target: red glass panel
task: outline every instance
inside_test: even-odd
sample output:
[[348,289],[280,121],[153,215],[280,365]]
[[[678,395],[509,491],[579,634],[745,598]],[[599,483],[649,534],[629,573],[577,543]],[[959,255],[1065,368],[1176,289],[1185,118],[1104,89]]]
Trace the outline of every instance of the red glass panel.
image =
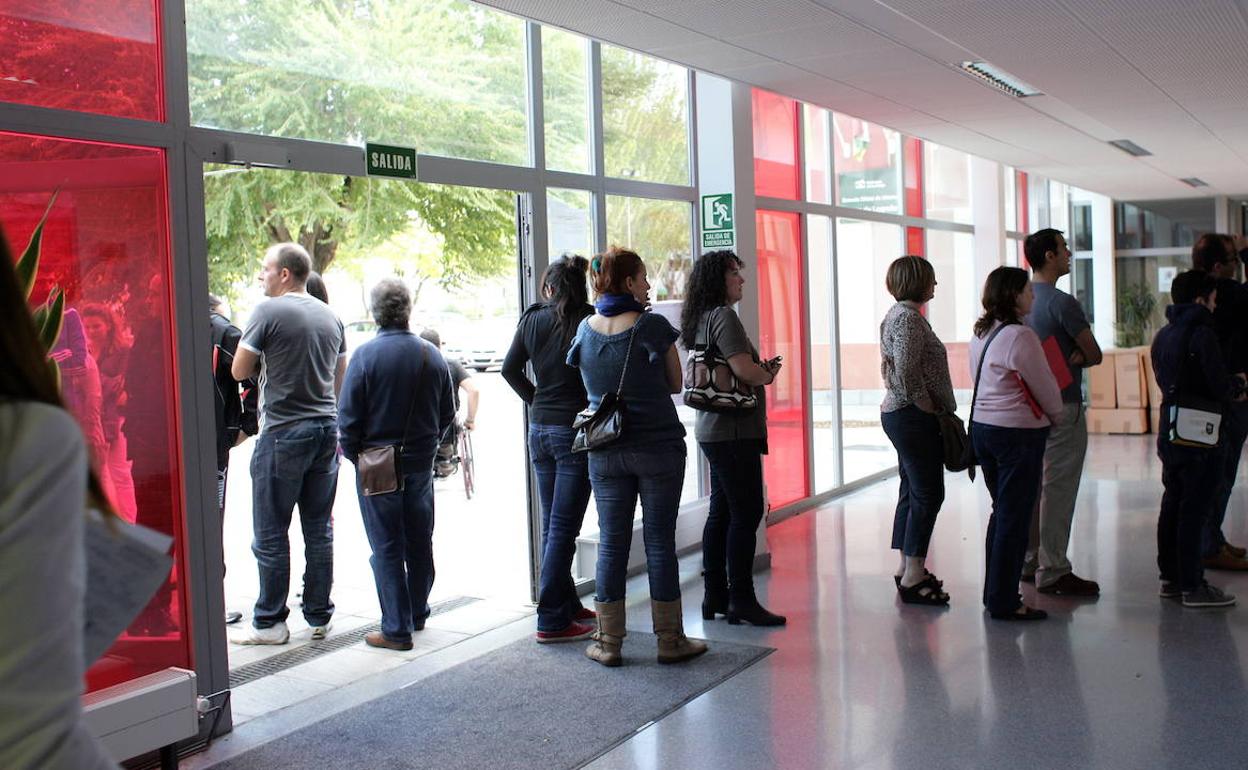
[[809,496],[809,485],[805,431],[809,408],[806,397],[808,375],[803,364],[806,331],[803,321],[806,314],[801,302],[803,276],[800,217],[797,213],[758,210],[757,214],[760,317],[759,351],[764,358],[782,354],[785,363],[775,382],[767,388],[767,411],[769,454],[764,457],[764,471],[770,503],[774,506],[785,505]]
[[908,255],[926,257],[925,236],[925,228],[909,226],[906,229],[906,246],[905,253]]
[[1016,192],[1017,220],[1019,232],[1030,233],[1029,214],[1029,200],[1028,177],[1027,172],[1016,171]]
[[16,253],[24,248],[55,190],[59,190],[43,235],[39,275],[32,301],[41,303],[53,286],[59,286],[67,297],[65,326],[55,352],[61,366],[63,397],[82,427],[96,471],[120,516],[174,536],[175,565],[169,579],[132,625],[88,673],[89,689],[97,689],[172,666],[191,667],[183,548],[184,526],[173,339],[167,188],[164,150],[36,137],[0,132],[0,222]]
[[158,121],[164,120],[158,2],[147,0],[0,0],[0,101]]
[[756,88],[752,91],[753,139],[756,195],[794,200],[799,196],[799,175],[797,141],[798,104],[796,100]]
[[[904,149],[904,161],[903,165],[904,181],[905,215],[917,217],[924,217],[924,205],[923,172],[924,162],[922,141],[911,137],[905,137],[903,141]],[[922,252],[911,251],[910,254],[921,254]]]

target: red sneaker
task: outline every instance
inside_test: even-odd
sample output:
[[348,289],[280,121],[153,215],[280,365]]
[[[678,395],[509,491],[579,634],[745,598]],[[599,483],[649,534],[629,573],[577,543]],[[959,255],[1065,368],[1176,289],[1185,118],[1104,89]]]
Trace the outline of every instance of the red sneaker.
[[554,632],[537,631],[535,640],[540,644],[546,644],[579,641],[589,638],[595,631],[594,627],[573,621],[564,629]]
[[575,622],[592,622],[597,620],[597,613],[593,610],[583,606],[571,619]]

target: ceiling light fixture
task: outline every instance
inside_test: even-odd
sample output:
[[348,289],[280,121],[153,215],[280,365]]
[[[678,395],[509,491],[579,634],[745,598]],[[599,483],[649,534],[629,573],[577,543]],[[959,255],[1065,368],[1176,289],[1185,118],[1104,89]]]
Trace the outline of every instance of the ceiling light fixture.
[[1041,95],[1039,90],[1016,77],[984,61],[964,61],[958,65],[961,70],[973,76],[980,81],[998,90],[1018,98]]
[[1192,177],[1188,178],[1181,178],[1179,181],[1193,188],[1208,187],[1208,183],[1201,179],[1196,177]]
[[1126,139],[1110,140],[1108,143],[1126,153],[1135,157],[1151,156],[1152,153],[1131,141]]

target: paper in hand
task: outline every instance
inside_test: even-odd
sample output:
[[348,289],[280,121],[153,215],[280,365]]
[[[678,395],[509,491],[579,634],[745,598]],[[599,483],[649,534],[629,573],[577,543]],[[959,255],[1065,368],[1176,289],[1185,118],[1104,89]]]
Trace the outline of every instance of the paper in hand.
[[168,575],[173,562],[168,552],[172,541],[170,536],[142,526],[130,524],[118,519],[106,520],[99,512],[92,510],[88,512],[85,534],[87,570],[84,606],[84,661],[89,666],[105,652],[142,610]]

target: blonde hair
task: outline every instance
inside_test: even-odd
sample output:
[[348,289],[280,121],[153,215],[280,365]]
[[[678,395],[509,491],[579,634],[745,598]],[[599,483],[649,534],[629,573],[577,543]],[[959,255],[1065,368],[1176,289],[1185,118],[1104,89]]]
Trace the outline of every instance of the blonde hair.
[[935,284],[935,273],[932,264],[922,257],[907,255],[894,260],[888,268],[886,275],[886,288],[897,301],[907,300],[920,302],[926,299],[926,291]]

